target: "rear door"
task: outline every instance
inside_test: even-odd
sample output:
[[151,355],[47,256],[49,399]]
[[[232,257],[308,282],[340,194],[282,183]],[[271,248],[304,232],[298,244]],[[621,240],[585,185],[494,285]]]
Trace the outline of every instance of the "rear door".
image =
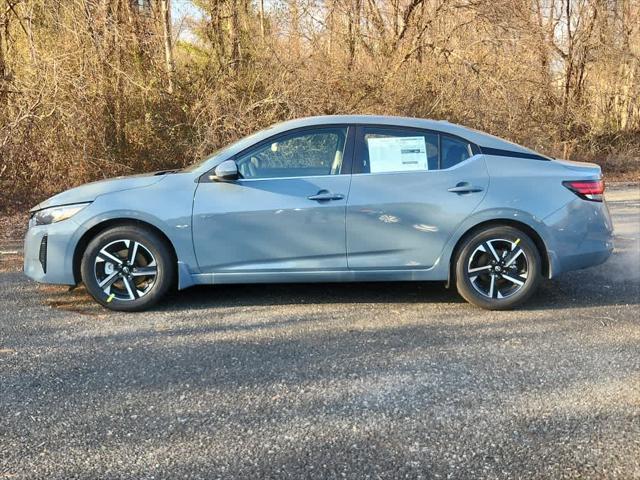
[[347,261],[350,269],[420,269],[434,266],[450,236],[462,221],[472,213],[485,195],[489,182],[487,170],[482,155],[476,154],[477,148],[460,138],[427,130],[372,125],[357,127],[354,168],[347,208]]

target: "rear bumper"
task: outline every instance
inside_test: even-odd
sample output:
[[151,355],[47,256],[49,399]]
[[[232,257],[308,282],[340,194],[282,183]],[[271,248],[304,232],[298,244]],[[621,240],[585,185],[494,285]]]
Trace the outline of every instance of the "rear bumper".
[[605,262],[611,254],[614,248],[613,237],[613,226],[607,206],[605,202],[593,202],[576,198],[562,208],[545,218],[544,222],[548,229],[547,242],[547,248],[550,259],[550,277],[554,277],[564,272],[591,267]]
[[[27,232],[24,243],[24,273],[33,280],[43,283],[70,285],[76,285],[73,270],[73,260],[70,245],[74,234],[79,226],[70,219],[55,224],[31,227]],[[43,237],[46,237],[46,245],[43,246]]]

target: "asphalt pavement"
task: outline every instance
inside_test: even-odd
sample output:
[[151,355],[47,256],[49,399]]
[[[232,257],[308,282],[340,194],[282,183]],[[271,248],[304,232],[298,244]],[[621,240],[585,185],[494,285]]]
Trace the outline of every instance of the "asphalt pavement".
[[434,479],[459,478],[640,478],[640,191],[637,185],[609,190],[608,198],[616,229],[616,252],[606,264],[549,280],[523,309],[509,312],[485,312],[466,303],[453,291],[431,283],[222,286],[190,289],[176,294],[153,311],[136,314],[111,313],[94,304],[81,288],[69,293],[66,288],[38,285],[21,274],[20,242],[0,244],[0,479],[145,478],[259,479],[266,478]]

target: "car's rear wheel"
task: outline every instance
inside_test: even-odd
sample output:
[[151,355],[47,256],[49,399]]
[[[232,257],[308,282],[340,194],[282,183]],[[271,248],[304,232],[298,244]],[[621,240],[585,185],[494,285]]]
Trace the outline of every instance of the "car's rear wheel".
[[170,250],[164,241],[151,231],[143,228],[132,226],[120,226],[105,230],[99,234],[88,244],[81,261],[81,273],[83,282],[91,296],[102,305],[112,310],[129,311],[143,310],[151,306],[163,297],[170,287],[175,273],[175,267]]
[[536,246],[527,234],[513,227],[507,226],[496,226],[479,231],[467,238],[462,245],[457,256],[455,265],[456,285],[459,292],[468,302],[485,309],[496,310],[510,309],[526,301],[538,288],[541,277],[541,258]]

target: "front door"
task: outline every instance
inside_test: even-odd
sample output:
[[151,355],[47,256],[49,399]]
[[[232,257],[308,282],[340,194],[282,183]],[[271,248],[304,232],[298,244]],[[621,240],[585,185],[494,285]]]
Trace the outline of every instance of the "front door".
[[347,209],[347,247],[349,268],[355,270],[378,269],[427,269],[434,266],[453,232],[476,208],[486,193],[489,179],[482,155],[473,155],[472,146],[460,138],[426,130],[377,126],[358,126],[354,170]]
[[346,270],[345,212],[350,183],[350,160],[352,153],[349,128],[345,126],[312,127],[285,133],[262,142],[234,157],[242,178],[228,182],[202,182],[197,186],[193,209],[193,240],[199,267],[203,273],[222,273],[339,270]]

